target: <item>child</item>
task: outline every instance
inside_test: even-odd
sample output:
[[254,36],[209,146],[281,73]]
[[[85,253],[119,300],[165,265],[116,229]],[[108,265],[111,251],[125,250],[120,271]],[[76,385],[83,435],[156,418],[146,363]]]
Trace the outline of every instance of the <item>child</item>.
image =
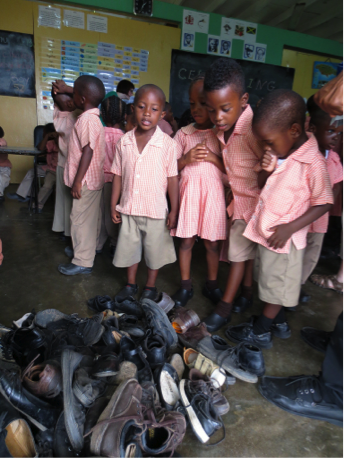
[[160,120],[158,124],[159,128],[165,133],[173,138],[178,129],[177,123],[174,119],[172,108],[169,102],[166,102],[164,111],[166,113],[163,119]]
[[[164,116],[165,96],[162,90],[154,85],[148,84],[141,87],[135,95],[134,110],[137,127],[122,137],[117,144],[114,160],[111,170],[114,176],[111,204],[112,219],[117,224],[122,222],[113,263],[116,267],[127,267],[127,284],[114,298],[120,302],[129,296],[135,296],[138,290],[136,282],[136,275],[141,256],[143,245],[145,254],[145,259],[148,270],[148,279],[141,298],[157,299],[158,294],[155,285],[159,269],[164,265],[175,262],[176,257],[173,240],[169,233],[169,229],[174,229],[177,224],[178,204],[179,194],[178,190],[177,145],[174,140],[160,130],[157,126],[160,119]],[[168,215],[166,191],[168,191],[172,209]]]
[[272,344],[271,332],[275,337],[288,338],[291,333],[284,316],[284,307],[292,307],[298,304],[301,284],[302,263],[307,240],[307,234],[310,224],[329,211],[333,202],[333,195],[325,159],[319,152],[317,142],[312,134],[308,137],[304,129],[306,106],[301,96],[290,90],[281,89],[270,92],[264,99],[254,115],[253,122],[253,130],[258,139],[263,143],[265,152],[261,164],[262,169],[259,179],[260,184],[263,189],[255,212],[246,228],[244,235],[258,244],[259,269],[258,278],[259,298],[266,303],[262,314],[248,323],[228,328],[226,335],[231,341],[255,344],[262,348],[271,348]]
[[126,106],[125,126],[125,131],[126,133],[134,129],[137,125],[136,120],[135,122],[134,108],[134,104],[128,103]]
[[73,128],[77,118],[82,113],[76,109],[73,100],[73,88],[68,86],[61,80],[57,80],[52,86],[52,95],[54,102],[54,110],[53,119],[55,130],[59,133],[58,142],[59,149],[58,160],[58,164],[56,170],[56,195],[54,216],[52,231],[62,233],[66,237],[70,237],[71,233],[70,228],[70,216],[72,205],[72,198],[70,190],[64,183],[64,170],[68,152],[68,146]]
[[[341,132],[337,129],[330,125],[331,117],[313,102],[313,95],[308,101],[307,106],[310,116],[309,129],[315,136],[317,140],[320,152],[325,157],[335,201],[341,189],[340,183],[343,181],[343,168],[337,153],[332,150],[336,145]],[[329,214],[327,213],[318,220],[313,222],[310,227],[307,237],[307,245],[304,256],[301,285],[304,285],[316,266],[319,259],[322,247],[324,236],[328,228]],[[300,302],[307,302],[311,297],[301,289]]]
[[[44,183],[39,191],[38,198],[38,206],[39,204],[38,212],[41,213],[45,203],[53,191],[56,181],[56,170],[58,158],[58,149],[56,141],[58,135],[55,131],[53,123],[49,123],[44,126],[43,133],[43,139],[36,147],[41,151],[47,151],[46,159],[47,165],[37,165],[37,173],[38,177],[44,177]],[[17,189],[16,193],[7,193],[7,198],[21,202],[27,202],[31,193],[34,176],[34,169],[32,168],[27,173]]]
[[115,251],[118,235],[118,226],[113,223],[111,216],[111,199],[113,175],[111,172],[111,168],[113,161],[115,152],[115,148],[118,141],[125,133],[122,129],[124,122],[126,110],[126,104],[116,96],[112,96],[103,100],[101,107],[101,114],[106,127],[104,128],[105,136],[105,159],[104,166],[105,184],[102,192],[101,205],[101,210],[99,215],[98,228],[98,236],[96,248],[97,253],[101,251],[108,237],[110,237],[110,252],[113,257]]
[[73,97],[75,106],[83,112],[76,121],[70,139],[67,159],[64,172],[64,180],[66,185],[70,187],[73,199],[71,215],[71,234],[74,252],[72,262],[68,264],[60,264],[57,269],[64,275],[88,274],[92,272],[93,263],[96,251],[97,230],[101,196],[104,183],[104,173],[103,168],[105,157],[105,146],[104,129],[99,118],[99,111],[98,107],[105,95],[105,89],[101,80],[93,76],[83,75],[74,82]]
[[[245,78],[242,68],[233,59],[217,59],[206,72],[204,84],[205,99],[210,119],[217,129],[226,171],[233,195],[233,200],[227,210],[231,219],[230,224],[229,247],[228,258],[230,262],[229,274],[224,295],[217,305],[214,311],[205,321],[209,332],[214,332],[230,321],[231,311],[240,312],[252,305],[253,266],[256,249],[256,244],[243,236],[244,231],[256,206],[260,191],[258,185],[258,175],[254,169],[262,155],[262,150],[253,134],[251,125],[253,114],[251,107],[247,104],[249,95],[245,92]],[[233,305],[234,299],[241,284],[241,294]]]
[[[10,181],[11,169],[12,165],[8,158],[8,154],[5,154],[0,152],[0,202],[4,202],[4,192],[5,188],[9,185]],[[6,140],[2,137],[4,137],[4,132],[1,126],[0,128],[0,147],[4,147],[8,146]]]
[[118,97],[126,103],[128,103],[132,96],[133,96],[135,88],[134,84],[131,81],[127,80],[121,80],[118,84],[116,90]]
[[202,293],[216,304],[222,298],[222,293],[217,284],[217,279],[219,260],[219,240],[226,240],[226,213],[224,189],[222,181],[222,175],[225,171],[221,157],[220,146],[205,106],[203,90],[204,77],[200,76],[192,81],[189,90],[189,96],[191,111],[195,123],[183,128],[176,133],[175,140],[178,145],[178,172],[182,175],[179,183],[180,197],[180,203],[178,227],[170,233],[182,239],[179,251],[179,261],[181,276],[181,287],[172,297],[177,306],[185,306],[189,299],[193,297],[193,291],[190,271],[192,251],[197,235],[204,240],[208,269],[208,277]]

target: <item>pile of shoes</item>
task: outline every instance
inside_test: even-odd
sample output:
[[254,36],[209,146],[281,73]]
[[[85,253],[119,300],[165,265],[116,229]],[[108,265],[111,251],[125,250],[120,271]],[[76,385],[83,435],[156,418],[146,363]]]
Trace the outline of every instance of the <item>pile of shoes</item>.
[[175,449],[182,443],[188,422],[200,442],[205,443],[218,431],[222,430],[222,440],[225,436],[225,428],[221,417],[229,412],[229,404],[222,392],[238,378],[253,383],[264,373],[264,363],[260,350],[252,346],[241,344],[233,348],[218,336],[211,336],[193,311],[176,310],[170,297],[163,293],[157,296],[156,301],[145,298],[138,302],[130,296],[118,302],[107,296],[97,296],[88,301],[88,306],[95,314],[90,318],[82,318],[75,314],[66,314],[54,309],[29,313],[13,323],[11,328],[0,325],[0,456],[47,457],[98,456],[138,457],[143,456],[179,456]]

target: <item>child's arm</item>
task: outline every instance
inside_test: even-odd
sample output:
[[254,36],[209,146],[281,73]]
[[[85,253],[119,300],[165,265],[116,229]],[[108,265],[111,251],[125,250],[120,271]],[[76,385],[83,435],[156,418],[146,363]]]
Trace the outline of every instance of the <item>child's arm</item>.
[[277,157],[269,152],[265,152],[261,160],[261,161],[260,165],[263,170],[261,170],[258,174],[258,186],[261,190],[265,185],[267,180],[271,174],[272,174],[276,167],[277,161]]
[[195,162],[204,162],[206,159],[209,151],[206,146],[202,143],[203,144],[198,144],[184,155],[179,158],[178,161],[178,173],[186,166]]
[[334,201],[335,202],[337,198],[341,191],[342,183],[343,182],[337,182],[339,183],[335,183],[333,187],[333,191]]
[[205,160],[207,162],[209,162],[215,165],[222,173],[226,173],[225,167],[224,166],[223,159],[219,156],[209,150],[206,151],[208,151],[207,156]]
[[168,177],[168,193],[170,200],[171,206],[171,210],[168,216],[167,225],[170,230],[176,228],[177,224],[179,205],[179,185],[178,176],[174,176],[172,177]]
[[71,192],[72,196],[76,199],[80,199],[81,195],[82,181],[88,169],[93,156],[93,150],[88,143],[82,150],[82,156],[79,165],[78,170],[76,174]]
[[37,146],[37,150],[38,149],[43,152],[46,149],[46,145],[49,140],[53,140],[58,138],[59,134],[56,132],[51,132],[47,134],[46,134],[42,140]]
[[56,80],[56,81],[52,83],[52,86],[54,94],[59,94],[57,93],[66,94],[73,94],[73,87],[69,86],[62,80]]
[[120,197],[122,184],[122,177],[118,175],[115,174],[114,177],[112,184],[111,208],[111,213],[112,221],[116,224],[121,223],[121,215],[116,209],[116,207]]

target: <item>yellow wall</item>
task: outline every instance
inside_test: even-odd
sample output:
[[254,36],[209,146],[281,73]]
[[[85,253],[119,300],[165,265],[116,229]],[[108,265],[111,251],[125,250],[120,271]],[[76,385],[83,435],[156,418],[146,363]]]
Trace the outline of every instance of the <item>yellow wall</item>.
[[[0,96],[0,124],[3,128],[5,132],[5,138],[9,146],[33,146],[33,130],[37,124],[36,103],[36,99],[29,99],[25,98]],[[4,30],[32,34],[33,32],[33,21],[32,19],[33,3],[23,0],[0,0],[0,30]],[[28,157],[20,157],[11,155],[10,158],[13,166],[11,176],[11,182],[16,183],[20,182],[28,169],[32,166],[33,162],[32,158]]]
[[283,50],[282,66],[288,66],[295,69],[295,73],[293,85],[293,90],[308,99],[312,95],[316,93],[319,89],[312,89],[313,69],[313,65],[315,61],[326,61],[336,63],[343,61],[341,59],[327,58],[323,55],[319,55],[297,51],[285,49]]

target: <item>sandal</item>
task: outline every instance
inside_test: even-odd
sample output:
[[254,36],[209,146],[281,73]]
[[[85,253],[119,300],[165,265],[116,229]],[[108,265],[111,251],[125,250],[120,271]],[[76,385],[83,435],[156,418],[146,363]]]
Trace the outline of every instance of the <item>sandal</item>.
[[310,281],[317,286],[321,287],[321,288],[333,290],[338,293],[343,293],[343,283],[337,280],[335,275],[324,275],[314,274],[310,276]]

